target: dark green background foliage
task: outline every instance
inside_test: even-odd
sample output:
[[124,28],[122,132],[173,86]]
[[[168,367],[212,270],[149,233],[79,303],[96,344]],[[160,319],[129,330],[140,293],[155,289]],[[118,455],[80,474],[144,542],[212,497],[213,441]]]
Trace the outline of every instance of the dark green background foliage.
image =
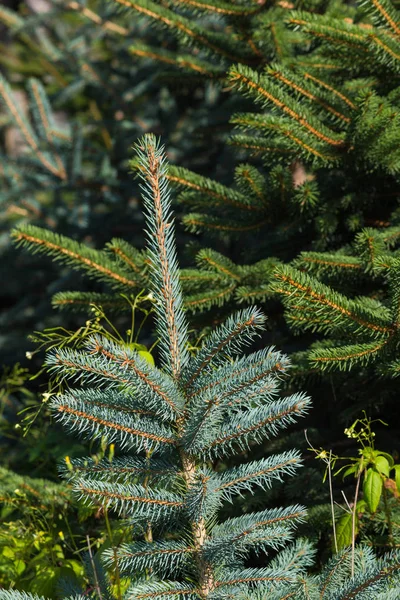
[[[43,352],[24,358],[38,346],[26,337],[34,331],[43,348],[60,345],[80,347],[97,326],[111,330],[104,314],[127,342],[132,342],[130,298],[149,293],[149,258],[144,246],[142,204],[136,177],[141,166],[131,151],[134,142],[147,131],[160,135],[169,159],[167,178],[173,194],[181,284],[190,325],[189,336],[193,348],[234,310],[256,304],[269,316],[259,347],[273,344],[289,354],[293,365],[285,385],[288,395],[301,387],[313,398],[313,409],[305,422],[311,443],[350,456],[358,451],[342,431],[364,411],[389,425],[376,424],[376,446],[398,458],[399,442],[398,409],[400,260],[398,240],[400,236],[399,185],[400,20],[397,2],[385,0],[355,2],[307,0],[290,1],[122,0],[64,2],[52,0],[41,13],[22,1],[16,11],[1,6],[2,40],[0,46],[0,128],[1,277],[0,362],[9,365],[2,382],[0,434],[5,466],[18,472],[57,480],[56,464],[67,455],[83,456],[82,444],[67,439],[50,419],[46,404],[38,394],[47,390],[48,373],[43,372],[32,382],[16,363],[36,374],[43,361]],[[260,443],[243,453],[249,461],[297,447],[305,453],[305,467],[293,481],[245,497],[223,509],[226,518],[277,504],[302,502],[309,507],[309,522],[299,526],[302,533],[318,543],[317,566],[332,552],[329,497],[319,464],[313,462],[301,425],[274,441]],[[382,504],[372,520],[362,518],[359,538],[382,550],[390,546]],[[146,316],[137,341],[150,348],[155,339],[150,302],[139,301],[139,313]],[[336,478],[334,495],[337,502],[354,495],[354,480]],[[91,539],[100,539],[107,525],[101,520]],[[29,408],[22,429],[15,429],[24,407]],[[71,535],[87,545],[82,529]],[[108,451],[93,444],[93,456]],[[392,497],[394,515],[398,513],[398,498]],[[15,240],[29,249],[29,253],[16,247]],[[160,357],[157,347],[152,352],[158,365]],[[75,558],[70,548],[65,560]]]

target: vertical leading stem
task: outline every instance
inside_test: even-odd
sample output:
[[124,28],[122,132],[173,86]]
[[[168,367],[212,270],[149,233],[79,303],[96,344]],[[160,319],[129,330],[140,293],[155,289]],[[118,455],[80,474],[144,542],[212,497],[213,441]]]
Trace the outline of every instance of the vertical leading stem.
[[[191,525],[195,550],[196,550],[198,571],[199,578],[198,583],[200,596],[202,599],[206,599],[214,588],[214,579],[211,565],[204,560],[201,552],[207,538],[206,528],[204,518],[200,518],[197,522],[193,521]],[[190,488],[194,481],[196,468],[194,460],[181,450],[181,457],[183,469],[183,474],[187,487]]]

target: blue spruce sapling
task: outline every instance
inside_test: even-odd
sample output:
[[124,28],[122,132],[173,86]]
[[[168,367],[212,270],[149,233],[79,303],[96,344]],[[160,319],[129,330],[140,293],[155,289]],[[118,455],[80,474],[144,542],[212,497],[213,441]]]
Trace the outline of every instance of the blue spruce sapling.
[[[46,364],[59,378],[76,380],[81,385],[53,398],[52,406],[55,416],[69,429],[93,438],[104,437],[126,452],[125,456],[96,463],[90,459],[72,460],[72,471],[65,469],[75,489],[82,498],[108,506],[151,533],[142,541],[132,541],[105,555],[110,566],[117,560],[121,573],[135,579],[124,598],[132,600],[212,600],[233,598],[242,594],[248,599],[254,590],[265,598],[274,597],[282,586],[295,581],[308,564],[312,553],[307,543],[300,542],[281,550],[292,539],[295,524],[306,515],[303,507],[268,508],[222,521],[218,515],[223,504],[258,488],[268,488],[284,477],[293,475],[301,463],[300,454],[294,450],[253,461],[244,458],[249,447],[276,435],[306,413],[310,400],[303,392],[279,398],[279,384],[289,366],[288,358],[272,347],[243,355],[244,350],[263,329],[265,318],[257,308],[247,308],[236,313],[211,333],[196,354],[189,352],[188,327],[180,285],[170,198],[166,176],[167,166],[164,152],[153,136],[147,135],[135,146],[139,159],[151,276],[151,289],[154,299],[160,368],[153,367],[135,351],[98,336],[91,337],[84,350],[58,349],[47,355]],[[278,554],[264,566],[252,568],[245,562],[253,552],[266,553],[270,550]],[[229,464],[223,471],[217,461]],[[234,466],[229,466],[230,457],[235,457]]]

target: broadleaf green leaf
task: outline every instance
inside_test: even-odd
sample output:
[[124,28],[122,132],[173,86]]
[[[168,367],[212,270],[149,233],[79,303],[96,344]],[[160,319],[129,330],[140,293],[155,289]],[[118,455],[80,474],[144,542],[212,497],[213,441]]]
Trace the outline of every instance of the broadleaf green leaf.
[[155,362],[153,357],[151,353],[146,350],[146,351],[143,350],[139,350],[138,353],[141,357],[145,359],[150,365],[155,366]]
[[356,472],[358,468],[358,464],[353,464],[355,465],[351,465],[344,471],[343,475],[343,479],[349,475],[355,473],[357,473]]
[[372,513],[376,512],[381,497],[383,484],[381,475],[376,471],[371,468],[367,470],[363,486],[364,497],[367,503],[369,511]]
[[378,472],[386,476],[387,477],[389,477],[389,474],[390,468],[388,460],[383,456],[381,455],[376,457],[375,461],[375,465]]
[[400,465],[398,464],[394,466],[395,474],[395,480],[397,489],[400,493]]
[[389,464],[389,465],[391,469],[394,465],[394,460],[391,454],[382,451],[378,451],[377,454],[377,456],[382,456],[386,458]]
[[[337,545],[339,551],[344,548],[350,545],[352,541],[353,531],[353,514],[349,512],[345,512],[338,522],[336,528]],[[358,516],[356,513],[355,522],[355,530],[354,535],[357,535],[359,529]]]

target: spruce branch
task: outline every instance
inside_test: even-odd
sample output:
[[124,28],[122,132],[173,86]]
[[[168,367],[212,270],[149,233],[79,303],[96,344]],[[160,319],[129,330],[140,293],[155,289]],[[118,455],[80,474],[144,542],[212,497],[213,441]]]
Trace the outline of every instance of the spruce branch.
[[386,0],[364,0],[361,5],[366,8],[371,15],[378,26],[381,25],[386,27],[398,38],[400,38],[400,14],[391,3]]
[[[50,153],[42,151],[39,139],[33,130],[29,123],[16,103],[10,87],[7,81],[0,75],[0,97],[2,101],[19,130],[23,136],[24,140],[31,151],[33,158],[37,160],[47,171],[61,180],[66,180],[67,177],[64,165],[58,155],[56,155],[54,164]],[[40,100],[38,95],[37,100]],[[37,90],[35,87],[32,89]]]
[[31,252],[51,255],[54,259],[74,268],[86,271],[89,277],[93,277],[109,283],[111,287],[125,291],[127,287],[132,288],[140,287],[140,281],[127,270],[123,269],[114,261],[106,259],[105,255],[99,251],[79,243],[66,237],[32,225],[26,225],[15,229],[11,235],[18,244],[29,248]]
[[187,54],[181,54],[177,56],[176,54],[167,50],[157,47],[153,47],[139,42],[129,47],[130,53],[134,56],[146,59],[150,59],[172,67],[176,67],[188,73],[193,73],[202,75],[209,78],[216,79],[224,78],[225,74],[224,70],[217,66],[204,60],[200,60],[198,57]]
[[[155,3],[150,0],[114,0],[115,2],[150,18],[164,28],[166,28],[176,35],[180,40],[186,43],[193,44],[214,56],[232,61],[254,62],[254,53],[249,50],[246,45],[240,42],[237,35],[231,37],[221,34],[215,33],[201,26],[194,23],[190,20],[176,12],[168,9]],[[243,52],[237,52],[239,48]]]
[[182,292],[180,286],[174,232],[174,226],[171,216],[171,203],[166,174],[166,160],[164,150],[153,136],[149,135],[136,145],[136,149],[141,168],[139,172],[142,180],[141,188],[143,193],[144,211],[147,221],[148,256],[151,263],[151,289],[155,298],[155,311],[157,315],[157,332],[160,340],[159,344],[160,352],[165,369],[177,380],[180,376],[181,372],[188,360],[187,341],[187,323],[183,308]]
[[343,146],[343,139],[331,130],[330,130],[312,114],[303,109],[301,115],[297,105],[291,97],[276,84],[269,81],[266,77],[261,75],[245,66],[237,65],[236,67],[232,67],[229,73],[229,79],[234,87],[246,95],[254,98],[256,102],[265,106],[269,105],[281,111],[288,117],[297,123],[314,137],[323,142],[328,146],[339,148]]
[[129,30],[122,26],[109,20],[105,20],[99,15],[92,10],[78,2],[74,0],[67,1],[67,7],[71,10],[79,12],[83,16],[99,26],[104,30],[108,32],[116,33],[123,36],[129,36]]
[[262,10],[265,0],[261,2],[254,2],[250,3],[250,6],[233,5],[229,3],[219,0],[213,4],[208,0],[172,0],[179,7],[185,7],[187,6],[192,7],[196,10],[201,11],[207,11],[215,13],[219,15],[234,16],[240,17],[253,15]]

